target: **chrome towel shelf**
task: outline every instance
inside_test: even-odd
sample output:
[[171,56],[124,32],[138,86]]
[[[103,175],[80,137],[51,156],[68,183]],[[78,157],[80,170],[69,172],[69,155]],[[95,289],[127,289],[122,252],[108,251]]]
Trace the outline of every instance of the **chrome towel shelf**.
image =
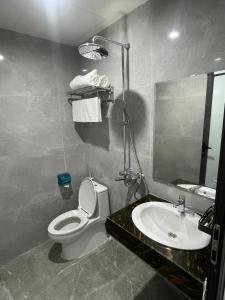
[[67,94],[70,96],[68,100],[69,103],[72,104],[72,102],[78,100],[88,98],[90,98],[103,95],[104,100],[101,102],[105,102],[109,103],[110,102],[114,103],[114,90],[112,86],[108,88],[98,87],[88,86],[86,87],[70,91]]

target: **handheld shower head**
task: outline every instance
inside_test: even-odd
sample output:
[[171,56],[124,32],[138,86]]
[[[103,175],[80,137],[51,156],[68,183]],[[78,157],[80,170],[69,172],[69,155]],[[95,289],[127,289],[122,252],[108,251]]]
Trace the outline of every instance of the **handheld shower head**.
[[86,44],[81,44],[78,49],[79,52],[83,57],[94,60],[101,60],[106,57],[108,56],[108,52],[102,45],[94,43],[84,43]]

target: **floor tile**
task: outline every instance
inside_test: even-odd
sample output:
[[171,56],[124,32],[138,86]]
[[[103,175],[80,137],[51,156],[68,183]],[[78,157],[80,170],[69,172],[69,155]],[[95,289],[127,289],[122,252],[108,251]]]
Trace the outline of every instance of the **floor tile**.
[[146,300],[182,300],[186,299],[171,285],[161,277],[147,264],[125,247],[113,239],[112,239],[87,255],[81,258],[69,261],[65,261],[60,257],[61,247],[59,244],[54,244],[49,241],[19,256],[4,266],[0,267],[0,300]]

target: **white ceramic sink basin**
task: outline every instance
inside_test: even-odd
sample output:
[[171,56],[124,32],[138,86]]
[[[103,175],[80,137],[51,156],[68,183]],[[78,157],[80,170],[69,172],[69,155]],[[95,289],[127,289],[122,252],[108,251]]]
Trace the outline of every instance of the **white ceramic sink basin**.
[[210,242],[211,237],[207,234],[198,230],[198,223],[200,216],[194,213],[190,213],[180,214],[177,209],[173,205],[169,203],[159,202],[149,202],[138,205],[132,212],[132,219],[136,227],[144,234],[151,239],[163,245],[178,249],[189,250],[194,250],[201,249],[207,246]]

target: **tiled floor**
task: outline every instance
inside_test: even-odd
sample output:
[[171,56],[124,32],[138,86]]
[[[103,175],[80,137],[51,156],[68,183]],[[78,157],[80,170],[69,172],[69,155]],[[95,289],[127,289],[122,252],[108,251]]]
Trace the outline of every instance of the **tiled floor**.
[[114,240],[110,240],[95,251],[88,255],[82,258],[68,262],[63,261],[60,257],[60,246],[51,242],[47,242],[18,257],[6,265],[0,268],[0,300],[19,300],[23,299],[46,300],[81,300],[85,299],[98,300],[182,300],[186,299],[173,287],[165,281],[149,266],[123,246]]

